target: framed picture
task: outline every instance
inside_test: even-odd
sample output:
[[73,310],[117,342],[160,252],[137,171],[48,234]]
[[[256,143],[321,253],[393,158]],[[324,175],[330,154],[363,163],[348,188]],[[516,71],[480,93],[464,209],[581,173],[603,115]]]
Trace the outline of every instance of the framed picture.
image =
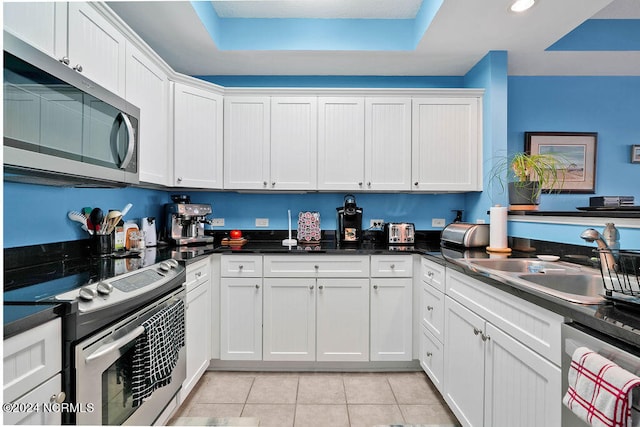
[[631,163],[640,163],[640,145],[632,145],[631,148]]
[[546,188],[542,190],[564,193],[595,193],[596,163],[597,133],[589,132],[525,132],[525,152],[532,154],[557,154],[560,160],[563,178],[556,188]]

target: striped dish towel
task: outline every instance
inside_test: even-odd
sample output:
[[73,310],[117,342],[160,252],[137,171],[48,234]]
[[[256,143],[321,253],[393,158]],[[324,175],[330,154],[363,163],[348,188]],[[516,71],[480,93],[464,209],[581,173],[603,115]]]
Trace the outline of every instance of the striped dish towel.
[[578,416],[592,426],[619,427],[625,427],[631,424],[631,413],[630,400],[631,390],[640,384],[640,378],[585,347],[578,347],[573,354],[568,376],[569,388],[562,402]]
[[157,389],[170,383],[173,370],[177,363],[180,348],[185,345],[185,309],[183,300],[179,301],[163,309],[143,323],[145,332],[136,340],[132,365],[132,389],[133,407],[138,406]]

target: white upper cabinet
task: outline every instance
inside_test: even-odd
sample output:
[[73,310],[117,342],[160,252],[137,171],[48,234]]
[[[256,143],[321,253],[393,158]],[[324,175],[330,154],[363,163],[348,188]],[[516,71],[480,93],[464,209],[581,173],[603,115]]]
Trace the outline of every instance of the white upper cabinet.
[[126,99],[140,109],[140,116],[138,137],[139,143],[139,175],[140,181],[162,185],[171,185],[171,170],[169,138],[167,134],[169,85],[167,77],[163,70],[135,47],[131,43],[127,43],[126,82]]
[[125,89],[126,40],[124,35],[107,21],[103,16],[88,3],[82,2],[68,2],[68,45],[67,57],[69,61],[69,66],[88,78],[114,93],[124,97]]
[[222,137],[222,117],[223,99],[221,95],[196,87],[176,82],[174,89],[174,185],[181,187],[216,189],[222,188],[223,180],[222,166],[223,162]]
[[482,172],[481,101],[481,97],[426,97],[413,99],[412,136],[412,189],[418,191],[432,191],[436,192],[453,191],[482,191]]
[[364,189],[364,160],[365,156],[364,137],[364,98],[358,97],[318,97],[319,108],[318,145],[318,190],[353,191]]
[[366,190],[383,191],[408,191],[411,187],[411,98],[366,98],[365,103],[365,167],[364,186]]
[[270,109],[271,105],[269,97],[241,97],[225,96],[224,101],[224,189],[267,189],[270,184]]
[[87,78],[118,95],[124,97],[125,89],[125,81],[126,41],[125,36],[88,2],[17,2],[15,3],[3,4],[5,29],[42,51],[73,68]]
[[298,190],[315,189],[317,184],[317,99],[313,97],[273,97],[271,101],[271,111],[270,188],[278,190]]
[[3,2],[4,22],[4,29],[38,49],[55,58],[60,59],[66,55],[67,25],[67,3],[63,2]]
[[261,97],[227,96],[225,100],[225,189],[298,190],[312,190],[316,188],[317,176],[317,101],[315,97]]

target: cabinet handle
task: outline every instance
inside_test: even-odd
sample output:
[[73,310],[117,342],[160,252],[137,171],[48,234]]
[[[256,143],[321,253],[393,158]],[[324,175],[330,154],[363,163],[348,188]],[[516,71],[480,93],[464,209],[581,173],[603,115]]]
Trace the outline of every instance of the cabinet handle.
[[371,186],[371,182],[368,182],[367,185],[370,189]]
[[428,311],[432,311],[434,308],[435,307],[429,306],[426,307]]
[[308,288],[311,290],[315,289],[314,288],[314,285],[312,285]]
[[390,267],[390,269],[395,269],[395,264],[391,264]]
[[418,186],[418,182],[414,182],[414,186]]
[[267,186],[267,182],[265,181],[263,181],[263,186],[266,187]]
[[58,393],[51,396],[50,401],[50,403],[62,403],[66,399],[66,395],[65,392],[62,391]]
[[238,268],[239,271],[242,271],[243,269],[243,265],[239,265]]
[[486,342],[486,341],[490,340],[490,336],[489,335],[481,334],[481,339]]
[[482,330],[479,329],[474,327],[473,329],[474,335],[477,335],[482,333]]
[[60,57],[59,62],[60,62],[66,65],[69,65],[70,63],[69,58],[66,56],[65,56],[61,58]]
[[358,182],[358,186],[362,187],[363,183],[362,182]]
[[378,289],[378,285],[373,285],[373,289],[376,290]]
[[314,269],[318,270],[319,269],[319,265],[314,265]]
[[182,182],[183,178],[181,177],[177,177],[177,182]]
[[432,277],[434,276],[434,272],[430,271],[427,273],[428,277]]
[[431,352],[427,352],[426,355],[428,357],[430,357],[434,354]]
[[202,274],[202,272],[199,272],[195,273],[196,278],[200,278]]
[[272,187],[275,187],[276,183],[277,182],[273,182],[271,183]]
[[260,289],[260,285],[256,284],[255,287],[256,289]]
[[318,288],[320,290],[324,289],[323,288],[323,285],[319,285]]
[[79,64],[78,64],[72,68],[74,69],[74,70],[81,73],[83,71],[83,67]]

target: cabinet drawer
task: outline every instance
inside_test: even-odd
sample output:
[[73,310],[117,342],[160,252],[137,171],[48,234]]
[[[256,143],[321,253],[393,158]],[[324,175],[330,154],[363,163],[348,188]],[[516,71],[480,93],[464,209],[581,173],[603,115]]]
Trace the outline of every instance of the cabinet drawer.
[[423,257],[421,261],[421,274],[422,280],[442,292],[445,292],[445,267],[434,262],[430,261]]
[[55,319],[20,334],[4,340],[4,371],[4,401],[9,402],[13,401],[52,377],[61,370],[62,366],[61,358],[62,354],[61,319]]
[[421,306],[420,312],[422,325],[428,329],[440,342],[444,342],[443,332],[444,328],[444,294],[426,283],[422,281]]
[[262,256],[256,255],[228,256],[224,254],[221,258],[221,277],[262,277],[263,261]]
[[420,365],[436,387],[443,394],[444,351],[443,344],[438,340],[422,325],[420,328]]
[[301,255],[269,256],[264,256],[264,277],[338,277],[342,278],[351,277],[369,277],[369,256],[347,255],[338,255],[310,256],[299,254]]
[[389,256],[375,255],[371,257],[371,277],[412,277],[413,264],[412,260],[412,256],[407,256],[391,255]]
[[187,265],[186,270],[186,287],[188,292],[198,285],[210,279],[210,257],[206,257],[206,258],[198,261],[191,264]]
[[559,366],[561,362],[561,340],[560,331],[564,318],[559,315],[507,293],[494,288],[487,284],[450,269],[446,271],[446,294],[539,354]]

